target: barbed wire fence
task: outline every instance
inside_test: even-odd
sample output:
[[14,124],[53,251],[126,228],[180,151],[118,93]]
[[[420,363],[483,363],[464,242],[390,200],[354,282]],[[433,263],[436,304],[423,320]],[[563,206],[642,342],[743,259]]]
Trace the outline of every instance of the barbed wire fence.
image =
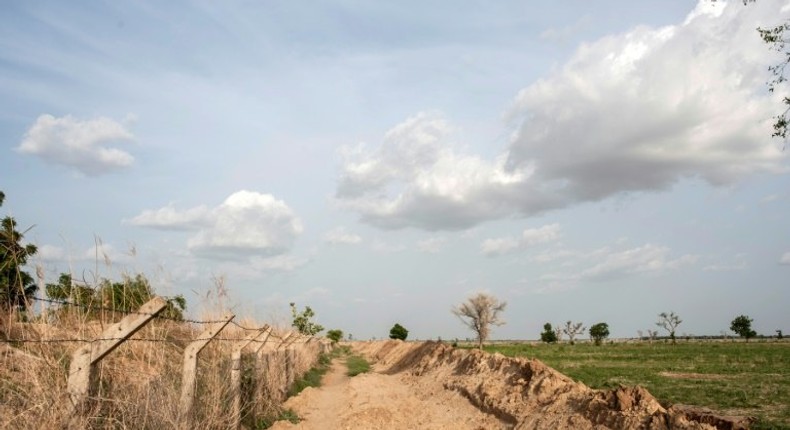
[[[283,394],[298,377],[297,373],[306,372],[309,368],[301,368],[295,364],[298,354],[302,354],[311,365],[317,363],[319,354],[329,352],[331,345],[327,340],[292,332],[278,332],[268,325],[251,327],[234,321],[235,315],[230,313],[219,319],[199,320],[161,314],[176,298],[163,296],[158,296],[134,310],[124,309],[45,298],[32,298],[34,300],[62,307],[78,308],[86,312],[101,312],[116,316],[124,316],[121,320],[105,328],[100,335],[93,337],[82,337],[78,336],[29,338],[0,337],[0,344],[6,344],[10,347],[28,344],[80,344],[72,353],[68,374],[68,393],[71,404],[69,409],[75,416],[89,411],[98,381],[95,372],[102,359],[124,342],[170,343],[188,342],[184,350],[178,423],[180,428],[191,428],[193,424],[193,411],[199,352],[211,342],[230,342],[232,413],[236,428],[241,424],[241,406],[243,402],[241,386],[241,361],[244,351],[255,357],[255,368],[271,370],[271,362],[278,359],[283,361],[284,375],[253,375],[259,378],[278,376],[285,386],[280,388]],[[188,332],[176,338],[170,336],[154,337],[134,336],[138,331],[155,319],[190,326]],[[236,326],[238,336],[220,335],[227,326]],[[198,336],[186,336],[198,327],[206,327]]]

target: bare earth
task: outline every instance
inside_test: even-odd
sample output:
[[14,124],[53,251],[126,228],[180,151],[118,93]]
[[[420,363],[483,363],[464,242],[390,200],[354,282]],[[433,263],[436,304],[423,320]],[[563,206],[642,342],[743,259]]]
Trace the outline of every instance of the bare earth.
[[375,363],[374,371],[351,378],[347,377],[345,363],[336,360],[325,377],[321,389],[309,388],[285,403],[285,407],[293,409],[303,421],[296,425],[282,421],[275,424],[274,429],[439,429],[594,430],[613,429],[680,430],[748,429],[751,420],[740,417],[724,417],[708,410],[680,405],[665,408],[643,387],[621,387],[611,390],[595,390],[571,379],[537,360],[513,358],[471,350],[460,350],[437,342],[416,342],[384,341],[380,342],[356,342],[351,345],[355,352]]
[[293,409],[303,421],[296,425],[283,421],[276,423],[271,429],[465,429],[496,429],[510,427],[493,416],[482,412],[457,392],[445,390],[440,384],[405,374],[390,375],[374,372],[363,374],[350,378],[346,375],[347,369],[344,362],[335,360],[330,370],[324,377],[321,388],[307,388],[299,395],[288,400],[284,406]]

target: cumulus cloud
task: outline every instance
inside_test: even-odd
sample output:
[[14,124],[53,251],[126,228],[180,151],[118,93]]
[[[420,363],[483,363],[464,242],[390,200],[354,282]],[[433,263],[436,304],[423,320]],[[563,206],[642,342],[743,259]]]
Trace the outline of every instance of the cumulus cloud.
[[656,273],[678,268],[682,266],[695,263],[698,258],[693,255],[684,255],[674,259],[670,259],[670,249],[666,247],[647,244],[642,246],[622,251],[614,251],[604,255],[602,261],[587,269],[581,273],[580,278],[599,281],[622,277],[631,274],[652,272]]
[[529,190],[522,186],[530,175],[528,167],[505,172],[503,156],[492,162],[474,155],[464,154],[449,141],[452,128],[444,118],[437,114],[421,113],[394,127],[386,134],[383,143],[377,148],[369,149],[362,145],[352,148],[344,147],[340,179],[334,201],[341,207],[359,212],[362,220],[382,228],[393,229],[412,226],[428,230],[452,230],[465,229],[487,219],[501,217],[513,212],[515,204],[520,201],[534,201],[536,208],[552,206],[535,193],[519,197],[517,193]]
[[745,8],[735,2],[701,2],[683,24],[659,28],[639,27],[624,34],[606,37],[580,47],[560,71],[520,91],[510,116],[523,118],[509,148],[507,164],[510,168],[527,165],[535,166],[535,179],[556,185],[556,190],[572,201],[598,200],[621,192],[665,189],[682,178],[699,177],[714,185],[728,184],[754,172],[781,172],[783,155],[780,146],[770,140],[772,116],[779,105],[777,96],[765,92],[766,66],[774,62],[764,44],[754,34],[755,23],[768,16],[774,21],[776,12],[770,6]]
[[331,230],[325,234],[323,238],[325,243],[329,243],[334,245],[341,244],[357,244],[362,242],[362,238],[358,235],[347,231],[344,227],[338,227]]
[[433,237],[427,239],[421,240],[417,242],[417,247],[420,252],[429,253],[435,254],[439,252],[445,243],[447,238],[441,237]]
[[27,131],[21,143],[16,149],[23,154],[35,155],[50,163],[68,166],[86,175],[96,176],[132,166],[134,158],[131,154],[112,145],[132,142],[135,138],[125,125],[109,118],[101,117],[85,120],[79,120],[69,115],[59,118],[45,114],[38,117],[34,124]]
[[202,206],[180,211],[169,206],[161,209],[144,211],[129,222],[135,225],[161,229],[180,230],[193,230],[197,232],[187,241],[189,249],[195,254],[211,257],[232,258],[255,256],[272,256],[284,253],[291,247],[295,238],[304,231],[301,221],[287,204],[271,195],[242,190],[231,195],[219,206],[209,209]]
[[748,269],[749,267],[745,254],[737,254],[733,261],[725,263],[720,262],[708,265],[702,268],[705,271],[716,272],[739,271]]
[[124,220],[124,223],[128,223],[132,225],[165,230],[189,230],[198,229],[203,226],[207,226],[210,222],[210,210],[205,206],[200,206],[182,211],[177,210],[172,204],[165,207],[154,210],[145,210],[140,214],[130,220]]
[[561,271],[545,273],[538,278],[540,284],[533,292],[543,293],[569,290],[576,287],[581,283],[606,281],[633,276],[646,275],[658,275],[687,266],[695,264],[698,260],[698,256],[687,254],[679,256],[673,256],[671,251],[668,247],[648,244],[627,249],[613,249],[609,247],[604,247],[588,252],[560,250],[562,260],[569,257],[573,261],[567,261]]
[[66,249],[59,246],[49,244],[45,244],[39,247],[37,252],[36,257],[45,262],[67,262],[71,261],[78,262],[94,261],[101,262],[109,266],[115,263],[125,264],[133,262],[134,250],[119,250],[115,246],[99,241],[91,246],[80,250]]
[[555,241],[560,238],[561,230],[560,224],[556,224],[546,225],[539,228],[525,229],[519,238],[508,237],[495,239],[487,239],[481,245],[481,252],[487,256],[494,256],[501,255],[520,250],[536,245]]
[[780,257],[779,263],[783,265],[790,265],[790,251],[786,252]]
[[[700,178],[715,186],[730,184],[754,173],[786,171],[786,153],[770,138],[772,118],[781,105],[781,95],[765,91],[766,67],[778,61],[754,33],[755,25],[776,22],[778,12],[767,2],[744,7],[734,2],[703,2],[680,24],[658,28],[643,26],[581,45],[563,67],[519,92],[506,116],[515,128],[506,151],[490,160],[465,152],[453,145],[453,126],[438,114],[420,113],[388,131],[380,145],[371,148],[364,145],[344,149],[335,200],[339,206],[359,213],[362,221],[386,229],[414,227],[431,231],[465,229],[488,220],[516,216],[528,216],[584,202],[597,201],[623,193],[665,190],[684,178]],[[513,247],[513,240],[489,244],[498,250]]]

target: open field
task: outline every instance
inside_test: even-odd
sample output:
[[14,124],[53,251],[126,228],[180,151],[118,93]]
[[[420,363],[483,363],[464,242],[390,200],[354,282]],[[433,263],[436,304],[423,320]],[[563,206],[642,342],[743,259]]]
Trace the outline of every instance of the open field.
[[662,342],[648,343],[615,343],[599,346],[583,343],[571,346],[567,344],[558,345],[518,343],[489,345],[485,349],[490,352],[498,352],[507,356],[521,356],[538,359],[561,372],[594,388],[613,388],[619,385],[642,385],[663,402],[704,406],[727,413],[756,416],[759,420],[753,427],[759,429],[775,428],[790,429],[790,342],[690,342],[682,341],[675,345]]

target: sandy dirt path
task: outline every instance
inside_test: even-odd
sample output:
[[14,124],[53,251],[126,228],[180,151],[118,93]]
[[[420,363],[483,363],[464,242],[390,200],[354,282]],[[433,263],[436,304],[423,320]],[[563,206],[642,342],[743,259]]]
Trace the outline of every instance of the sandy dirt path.
[[284,407],[294,410],[303,421],[295,425],[281,420],[274,425],[272,429],[475,429],[498,429],[511,427],[489,414],[483,413],[458,393],[444,389],[439,382],[403,374],[390,375],[373,371],[350,378],[346,374],[345,360],[335,358],[329,372],[324,376],[321,388],[308,388],[285,403]]

